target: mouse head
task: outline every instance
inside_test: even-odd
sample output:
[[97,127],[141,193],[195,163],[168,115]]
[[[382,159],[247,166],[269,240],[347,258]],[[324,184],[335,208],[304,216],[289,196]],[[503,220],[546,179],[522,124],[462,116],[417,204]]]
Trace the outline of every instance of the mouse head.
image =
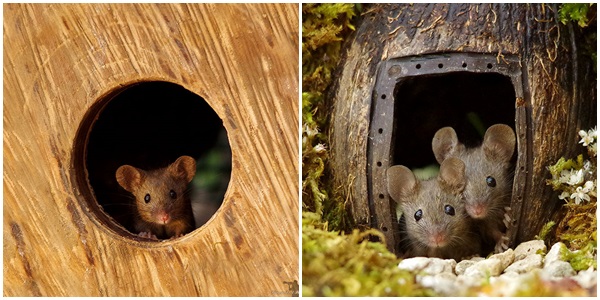
[[440,248],[452,245],[460,241],[461,237],[468,229],[464,204],[461,194],[466,185],[465,165],[460,159],[452,157],[444,161],[440,167],[440,171],[437,178],[424,181],[418,181],[411,170],[404,166],[392,166],[387,171],[387,185],[389,194],[399,205],[405,217],[407,235],[412,242],[431,248]]
[[[484,153],[486,159],[501,162],[509,162],[513,155],[516,143],[516,138],[514,132],[510,126],[503,124],[496,124],[489,127],[486,132],[481,147]],[[458,141],[457,135],[453,128],[449,127],[444,127],[437,131],[432,141],[432,148],[437,161],[441,164],[445,159],[452,156],[456,156],[460,157],[463,153],[467,151],[464,145]]]
[[466,163],[466,175],[468,179],[464,194],[467,203],[466,209],[470,216],[476,219],[483,219],[492,214],[501,214],[507,198],[510,194],[512,179],[510,175],[511,159],[514,153],[516,139],[513,129],[503,124],[497,124],[490,127],[486,132],[481,146],[473,149],[465,149],[464,145],[459,142],[453,129],[449,127],[442,128],[436,133],[432,142],[432,147],[437,161],[443,161],[449,157],[454,156],[458,157]]
[[118,168],[116,172],[116,179],[120,186],[134,195],[138,214],[144,221],[159,224],[166,224],[173,220],[177,219],[181,216],[190,213],[185,210],[189,208],[189,201],[185,194],[188,185],[194,176],[196,171],[196,166],[195,161],[192,157],[186,156],[181,156],[173,163],[165,168],[150,171],[146,171],[129,165],[124,165]]

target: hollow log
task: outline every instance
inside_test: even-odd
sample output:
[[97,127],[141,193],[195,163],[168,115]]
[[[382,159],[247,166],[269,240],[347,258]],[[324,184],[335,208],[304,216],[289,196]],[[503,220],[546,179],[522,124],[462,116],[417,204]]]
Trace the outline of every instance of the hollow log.
[[[534,237],[549,220],[557,221],[562,204],[557,195],[545,181],[551,177],[547,167],[562,157],[573,157],[586,151],[578,142],[578,130],[592,128],[596,119],[596,82],[591,60],[582,47],[582,29],[570,23],[564,25],[557,20],[558,4],[375,4],[366,8],[362,21],[348,45],[337,72],[338,76],[330,92],[333,110],[330,128],[331,144],[331,166],[334,186],[341,187],[348,196],[348,207],[357,225],[377,228],[385,232],[387,246],[393,250],[398,238],[394,236],[398,229],[395,219],[395,203],[389,197],[381,173],[394,163],[390,153],[391,144],[377,143],[378,130],[373,124],[398,112],[378,110],[377,106],[387,101],[402,101],[398,99],[383,99],[378,87],[380,78],[388,78],[383,72],[387,63],[394,61],[427,61],[457,54],[464,55],[494,57],[493,63],[508,70],[512,77],[512,84],[520,80],[522,86],[514,86],[516,98],[511,101],[514,108],[514,127],[517,137],[517,154],[511,205],[513,224],[508,232],[511,246]],[[433,133],[442,126],[430,129],[424,137],[413,131],[414,138],[424,138],[430,150]],[[388,153],[385,157],[375,158],[377,151]],[[427,127],[425,115],[416,115]],[[449,66],[448,72],[457,70],[461,66]],[[483,119],[483,123],[489,126],[491,121]],[[436,86],[422,87],[435,90]],[[487,101],[484,93],[481,102]],[[404,120],[393,120],[396,124]]]

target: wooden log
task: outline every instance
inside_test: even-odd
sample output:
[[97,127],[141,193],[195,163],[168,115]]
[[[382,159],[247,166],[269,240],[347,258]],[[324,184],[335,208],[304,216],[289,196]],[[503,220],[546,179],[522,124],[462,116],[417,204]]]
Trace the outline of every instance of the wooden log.
[[[596,116],[595,83],[591,59],[581,53],[580,42],[581,30],[569,24],[563,25],[556,19],[557,5],[531,4],[378,4],[369,7],[340,64],[339,76],[332,90],[331,161],[334,187],[343,187],[355,222],[359,225],[374,227],[384,231],[389,249],[396,245],[394,234],[399,230],[395,222],[394,203],[390,199],[381,180],[381,172],[393,164],[393,145],[379,142],[376,137],[388,128],[373,125],[376,119],[389,118],[395,110],[378,110],[377,105],[387,101],[401,101],[383,97],[377,88],[383,71],[395,72],[385,68],[386,62],[396,59],[408,61],[427,60],[435,56],[453,54],[492,55],[496,57],[494,63],[507,69],[513,85],[520,80],[523,86],[515,86],[514,123],[510,124],[516,131],[518,143],[511,216],[515,224],[508,233],[512,245],[533,238],[546,222],[557,219],[561,205],[556,193],[544,183],[550,176],[547,166],[556,162],[561,156],[572,157],[586,151],[578,144],[577,130],[593,127]],[[373,152],[379,147],[387,147],[387,157],[374,157]],[[427,138],[429,144],[439,126],[423,137],[414,132],[415,138]],[[521,69],[513,70],[514,60]],[[396,124],[404,120],[393,120]]]
[[[265,296],[292,295],[287,283],[298,279],[298,8],[297,4],[82,4],[4,4],[4,296]],[[123,85],[152,80],[173,82],[203,97],[223,120],[232,150],[232,169],[231,180],[221,208],[207,224],[180,239],[161,242],[142,241],[108,226],[82,185],[75,154],[76,134],[88,111],[97,101]]]

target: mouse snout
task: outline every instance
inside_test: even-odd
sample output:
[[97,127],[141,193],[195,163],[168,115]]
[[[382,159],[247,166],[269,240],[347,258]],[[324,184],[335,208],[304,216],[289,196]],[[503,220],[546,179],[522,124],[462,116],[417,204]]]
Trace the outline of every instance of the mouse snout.
[[440,231],[433,231],[429,238],[429,243],[431,247],[442,247],[446,245],[447,243],[446,235],[444,232]]
[[476,219],[482,219],[486,217],[487,213],[487,208],[485,204],[480,201],[478,201],[474,203],[466,206],[467,213],[473,218]]
[[159,211],[156,216],[158,223],[163,224],[167,224],[170,220],[170,214],[165,211]]

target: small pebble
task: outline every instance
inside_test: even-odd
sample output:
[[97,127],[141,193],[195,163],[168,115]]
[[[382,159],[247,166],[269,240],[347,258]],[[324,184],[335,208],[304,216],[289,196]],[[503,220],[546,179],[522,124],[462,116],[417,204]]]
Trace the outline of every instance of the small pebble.
[[457,262],[453,259],[428,258],[424,257],[414,257],[412,258],[404,259],[399,263],[398,268],[410,271],[414,271],[421,272],[428,274],[438,274],[446,272],[452,273]]
[[506,268],[505,272],[525,273],[542,266],[542,256],[539,254],[532,254],[522,259],[517,261]]
[[576,275],[576,273],[572,267],[568,262],[557,260],[545,265],[543,269],[543,275],[552,278],[559,278]]
[[528,256],[532,254],[537,254],[538,251],[541,250],[545,252],[547,248],[546,247],[543,240],[533,240],[526,242],[522,243],[518,246],[516,248],[514,251],[514,256],[515,256],[514,260],[517,261],[523,259]]
[[502,267],[502,262],[498,259],[488,259],[475,263],[474,265],[467,268],[464,273],[465,276],[473,277],[478,278],[485,278],[491,276],[497,276],[501,274],[503,270]]
[[551,248],[548,252],[544,259],[544,267],[547,265],[556,261],[560,261],[564,260],[561,257],[561,253],[568,250],[565,245],[561,242],[556,242]]
[[513,263],[515,257],[514,252],[512,249],[508,249],[502,253],[496,254],[491,256],[489,259],[497,259],[502,262],[501,263],[501,268],[502,270],[506,269],[509,265]]
[[576,276],[570,277],[579,283],[578,284],[584,288],[590,289],[596,286],[597,284],[597,271],[592,268],[594,267],[590,267],[588,270],[584,270],[580,271]]
[[465,270],[470,267],[474,265],[476,262],[477,261],[469,260],[464,260],[460,262],[455,266],[455,273],[456,275],[460,275],[464,274]]
[[424,287],[432,288],[436,292],[442,295],[455,295],[458,290],[455,284],[457,276],[452,273],[445,272],[440,274],[432,275],[417,276],[417,282]]

